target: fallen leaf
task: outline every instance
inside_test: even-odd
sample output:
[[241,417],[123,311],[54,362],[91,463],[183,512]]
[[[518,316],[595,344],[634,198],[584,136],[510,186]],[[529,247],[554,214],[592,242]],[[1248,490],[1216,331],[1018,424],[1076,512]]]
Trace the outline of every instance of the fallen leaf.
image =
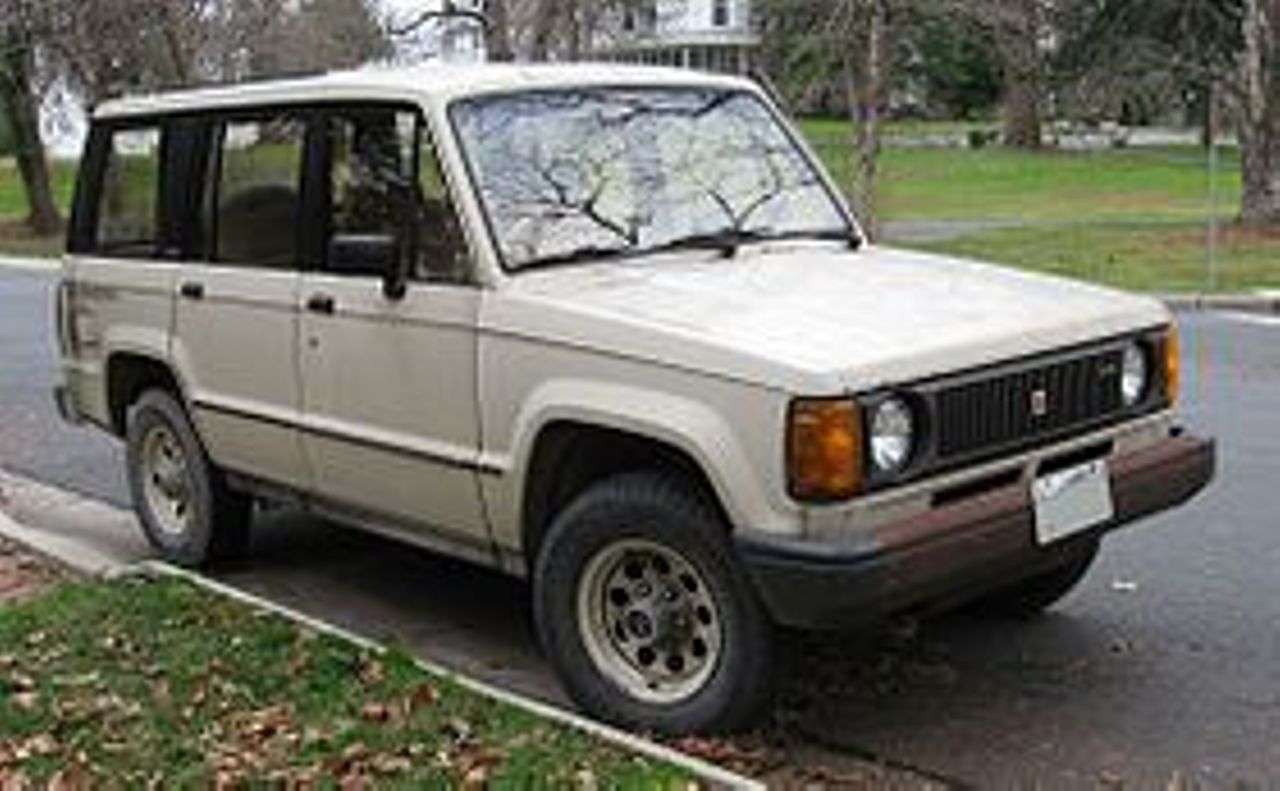
[[595,791],[598,787],[598,781],[596,776],[592,770],[584,768],[575,773],[574,778],[576,787],[581,791]]
[[23,692],[14,695],[11,699],[14,706],[21,710],[30,712],[35,709],[38,703],[38,694],[34,692]]
[[375,772],[385,775],[402,774],[409,772],[412,768],[412,763],[408,758],[401,756],[380,754],[374,757],[370,763]]
[[365,721],[373,723],[385,723],[391,719],[391,710],[386,704],[380,703],[368,703],[362,709],[362,717]]
[[46,787],[46,791],[83,791],[91,787],[91,780],[89,774],[82,766],[77,764],[57,772],[50,778]]
[[381,662],[374,658],[368,657],[363,660],[359,669],[359,677],[366,685],[374,685],[382,682],[385,677],[385,670]]
[[412,711],[429,706],[433,706],[438,703],[440,696],[438,689],[433,685],[424,683],[415,688],[410,697],[410,707]]
[[33,787],[31,781],[23,772],[19,771],[11,773],[0,771],[0,791],[27,791]]
[[7,682],[12,688],[18,692],[28,692],[36,689],[37,684],[34,678],[28,675],[21,673],[13,673],[8,677]]

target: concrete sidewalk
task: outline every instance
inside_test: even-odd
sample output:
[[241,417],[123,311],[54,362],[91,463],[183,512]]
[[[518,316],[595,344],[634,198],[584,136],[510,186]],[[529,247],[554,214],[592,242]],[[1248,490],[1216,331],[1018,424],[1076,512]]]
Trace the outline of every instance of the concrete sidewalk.
[[38,273],[54,273],[59,271],[62,262],[58,259],[29,257],[20,257],[0,256],[0,268]]

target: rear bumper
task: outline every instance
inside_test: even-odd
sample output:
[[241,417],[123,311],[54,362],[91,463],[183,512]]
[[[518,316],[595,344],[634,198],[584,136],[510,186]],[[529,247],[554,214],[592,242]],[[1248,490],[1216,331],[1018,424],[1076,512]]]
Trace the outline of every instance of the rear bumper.
[[74,398],[69,388],[65,385],[57,385],[53,391],[53,396],[60,417],[69,424],[77,425],[85,421],[79,412]]
[[1034,539],[1034,512],[1028,485],[1019,483],[876,530],[870,540],[856,547],[808,541],[739,536],[736,547],[765,605],[779,624],[813,629],[845,627],[910,609],[945,606],[1049,569],[1078,555],[1082,546],[1119,527],[1186,502],[1207,486],[1216,471],[1215,441],[1175,435],[1150,448],[1109,460],[1116,517],[1111,522],[1055,545],[1040,547]]

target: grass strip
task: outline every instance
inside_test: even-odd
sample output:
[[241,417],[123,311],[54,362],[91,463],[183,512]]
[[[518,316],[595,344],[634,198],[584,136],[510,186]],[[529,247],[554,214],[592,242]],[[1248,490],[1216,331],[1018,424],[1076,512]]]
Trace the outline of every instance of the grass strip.
[[375,654],[177,580],[132,579],[64,585],[36,599],[0,609],[0,781],[133,787],[152,786],[250,787],[261,784],[347,788],[361,782],[389,788],[521,787],[687,788],[692,780],[680,769],[628,753],[589,736],[461,688],[449,679],[426,674],[404,653]]

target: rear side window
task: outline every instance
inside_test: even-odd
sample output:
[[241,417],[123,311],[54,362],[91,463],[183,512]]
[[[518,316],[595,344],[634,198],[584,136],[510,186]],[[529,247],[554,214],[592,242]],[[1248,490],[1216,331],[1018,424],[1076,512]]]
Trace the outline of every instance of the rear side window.
[[301,208],[301,178],[305,149],[306,126],[304,121],[286,115],[253,120],[231,121],[222,126],[220,154],[208,185],[209,191],[205,201],[205,238],[214,240],[213,260],[221,263],[269,268],[292,269],[298,264],[298,221]]
[[110,133],[98,199],[96,232],[93,245],[97,253],[110,256],[149,257],[156,252],[160,237],[159,207],[162,133],[159,126],[116,130]]

